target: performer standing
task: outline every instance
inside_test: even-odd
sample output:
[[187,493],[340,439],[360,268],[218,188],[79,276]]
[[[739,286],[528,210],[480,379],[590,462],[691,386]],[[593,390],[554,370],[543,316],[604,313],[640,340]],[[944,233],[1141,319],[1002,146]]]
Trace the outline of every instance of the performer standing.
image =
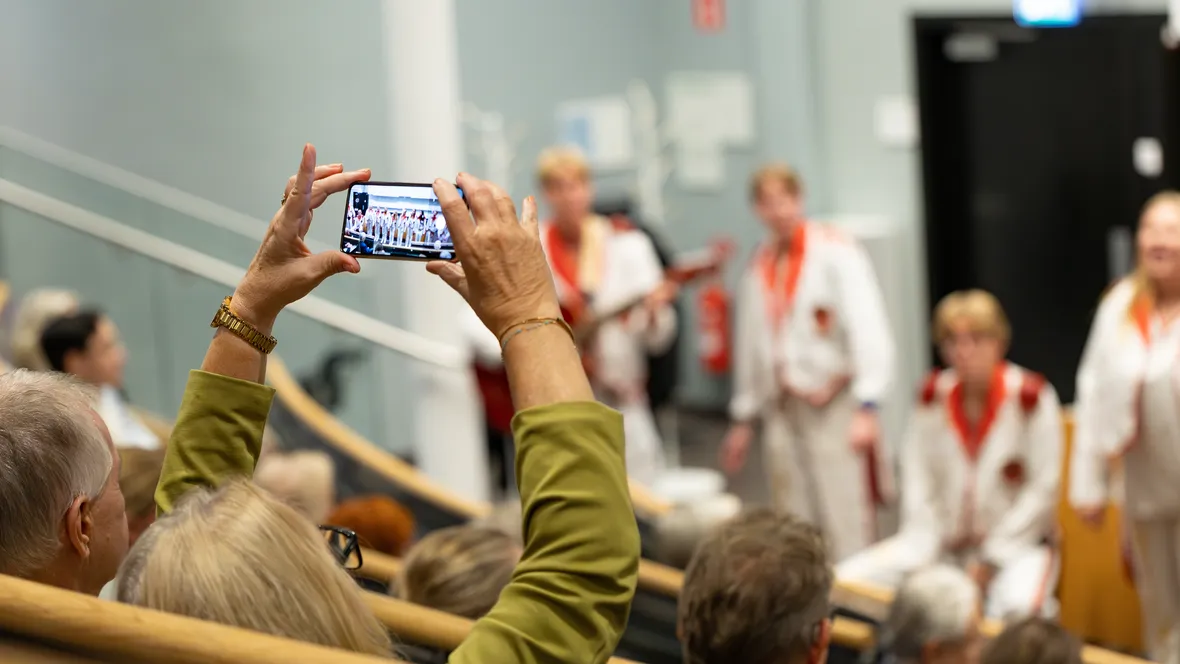
[[1137,237],[1138,261],[1135,273],[1117,283],[1103,299],[1095,316],[1077,378],[1076,433],[1071,465],[1070,502],[1085,520],[1100,524],[1107,507],[1111,466],[1121,461],[1124,475],[1124,530],[1133,559],[1148,645],[1156,662],[1180,662],[1180,423],[1180,323],[1180,192],[1163,192],[1150,199],[1142,212]]
[[627,444],[626,457],[629,475],[641,482],[651,483],[665,466],[662,442],[646,397],[647,354],[660,352],[672,342],[677,324],[675,309],[671,306],[678,289],[665,279],[653,245],[645,235],[624,222],[612,221],[591,212],[594,193],[588,165],[580,153],[570,148],[552,148],[543,152],[538,161],[538,176],[552,217],[541,227],[542,242],[551,265],[559,298],[574,325],[610,315],[627,303],[642,299],[643,304],[603,322],[594,337],[583,350],[592,369],[591,380],[599,399],[623,412]]
[[1042,376],[1004,361],[1011,334],[1007,318],[995,297],[982,290],[948,294],[936,307],[932,334],[948,371],[933,370],[924,382],[901,449],[902,517],[900,533],[838,564],[837,577],[897,588],[909,572],[943,561],[963,567],[980,587],[987,616],[998,619],[1056,613],[1053,592],[1058,567],[1051,544],[1055,523],[1063,445],[1063,430],[1058,395]]
[[875,469],[880,435],[878,408],[891,382],[894,348],[881,294],[866,252],[852,237],[804,219],[802,182],[794,169],[776,163],[759,169],[752,178],[750,194],[756,211],[770,233],[743,277],[739,291],[735,339],[734,393],[729,410],[734,422],[723,444],[722,463],[727,472],[735,473],[744,465],[754,432],[754,420],[761,418],[770,488],[777,506],[805,516],[823,529],[837,561],[863,549],[875,539],[878,477]]

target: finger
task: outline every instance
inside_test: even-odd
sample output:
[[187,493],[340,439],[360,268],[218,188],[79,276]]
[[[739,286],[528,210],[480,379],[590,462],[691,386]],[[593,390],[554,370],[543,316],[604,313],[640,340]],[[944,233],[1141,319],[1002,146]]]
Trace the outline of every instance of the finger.
[[[333,174],[342,171],[343,167],[342,164],[332,164],[316,166],[315,171],[315,180],[319,180]],[[284,190],[284,196],[288,196],[295,185],[296,176],[291,176]]]
[[523,206],[522,223],[525,228],[529,230],[535,235],[539,235],[539,223],[536,202],[534,196],[529,196],[524,199]]
[[300,164],[291,190],[283,209],[286,212],[296,220],[309,210],[310,196],[314,175],[316,153],[314,147],[310,144],[305,144]]
[[468,297],[467,282],[464,270],[460,265],[445,261],[429,261],[426,266],[427,271],[438,276],[465,299]]
[[355,183],[366,181],[371,177],[371,169],[362,169],[357,171],[341,172],[326,175],[322,178],[318,178],[313,185],[313,191],[311,209],[318,208],[330,195],[346,190]]
[[488,182],[486,185],[490,191],[495,202],[500,218],[505,221],[511,221],[515,223],[519,223],[514,203],[511,198],[502,188],[495,184]]
[[458,183],[463,189],[476,224],[491,223],[499,219],[499,214],[491,188],[484,182],[466,173],[460,173],[457,179]]
[[433,190],[439,201],[442,212],[457,253],[464,254],[469,246],[470,236],[475,229],[471,214],[463,198],[455,186],[440,177],[433,182]]

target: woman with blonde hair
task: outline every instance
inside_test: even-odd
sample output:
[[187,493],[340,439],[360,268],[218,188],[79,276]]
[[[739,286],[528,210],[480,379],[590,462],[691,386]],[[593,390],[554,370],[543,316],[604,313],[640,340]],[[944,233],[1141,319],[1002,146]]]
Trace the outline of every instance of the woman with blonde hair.
[[118,598],[122,602],[366,654],[391,655],[392,647],[388,633],[364,602],[360,589],[338,561],[320,531],[302,515],[251,483],[235,480],[214,491],[202,489],[191,490],[171,513],[157,521],[138,541],[125,560],[118,578]]
[[512,536],[495,527],[465,525],[442,529],[427,535],[410,550],[398,579],[398,593],[404,600],[475,620],[486,614],[498,600],[500,593],[508,584],[521,555],[521,549]]
[[1143,209],[1137,234],[1137,267],[1133,274],[1117,282],[1101,301],[1090,332],[1077,377],[1078,397],[1075,406],[1076,433],[1069,491],[1070,502],[1084,519],[1098,525],[1104,516],[1110,494],[1111,468],[1121,460],[1124,483],[1124,531],[1136,573],[1148,646],[1157,661],[1180,662],[1180,447],[1175,443],[1180,437],[1180,386],[1176,372],[1180,369],[1180,216],[1180,192],[1166,191],[1153,196]]
[[78,310],[80,306],[79,298],[72,292],[62,289],[47,289],[33,290],[24,297],[15,316],[9,342],[11,358],[16,369],[23,368],[38,371],[48,371],[52,368],[41,347],[41,335],[48,323],[55,319],[72,313]]

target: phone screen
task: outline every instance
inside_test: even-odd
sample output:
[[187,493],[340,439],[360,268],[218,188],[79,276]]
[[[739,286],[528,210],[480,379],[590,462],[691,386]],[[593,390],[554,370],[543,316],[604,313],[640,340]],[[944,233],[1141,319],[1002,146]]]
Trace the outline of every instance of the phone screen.
[[340,249],[344,252],[362,258],[378,258],[412,260],[455,260],[455,251],[439,202],[430,184],[368,182],[355,184],[350,187],[342,230]]

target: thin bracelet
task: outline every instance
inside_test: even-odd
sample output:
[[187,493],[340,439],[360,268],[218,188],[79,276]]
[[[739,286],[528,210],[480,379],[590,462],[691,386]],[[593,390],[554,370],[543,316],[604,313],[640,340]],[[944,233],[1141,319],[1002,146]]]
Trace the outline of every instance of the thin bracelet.
[[569,324],[563,319],[559,318],[534,318],[510,325],[498,336],[502,353],[506,348],[508,343],[516,336],[524,332],[532,331],[550,325],[558,325],[567,332],[571,339],[576,344],[576,339],[573,331]]

